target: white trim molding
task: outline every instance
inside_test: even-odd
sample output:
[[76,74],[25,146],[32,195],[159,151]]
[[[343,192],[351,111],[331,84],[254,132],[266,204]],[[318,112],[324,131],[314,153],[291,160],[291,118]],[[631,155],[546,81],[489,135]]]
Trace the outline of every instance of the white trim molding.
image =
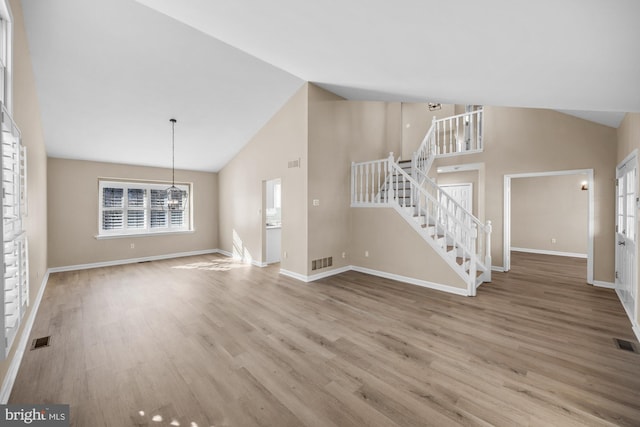
[[[633,331],[639,342],[640,340],[640,328],[636,314],[639,310],[640,306],[640,295],[635,295],[633,307],[628,307],[623,298],[619,289],[616,289],[616,293],[631,323]],[[638,149],[633,149],[616,167],[616,183],[618,180],[620,171],[624,171],[629,164],[637,171],[638,167]],[[638,282],[638,276],[637,247],[635,247],[632,262],[631,286],[637,289],[639,285]],[[636,172],[634,179],[636,203],[637,203],[638,189],[637,174]],[[619,266],[618,252],[616,249],[615,254],[615,269],[617,270]],[[616,229],[615,241],[618,245],[618,234]],[[638,218],[634,206],[635,217],[636,225]],[[636,231],[634,240],[637,240],[638,233]],[[616,206],[616,215],[619,215],[618,209]]]
[[432,289],[462,296],[468,296],[468,292],[467,288],[459,288],[448,285],[440,284],[387,272],[352,265],[309,276],[287,270],[280,269],[280,274],[308,283],[317,280],[350,271],[354,271],[375,276]]
[[566,252],[546,250],[534,249],[529,248],[511,247],[511,251],[530,253],[548,255],[579,258],[588,259],[588,254],[580,253]]
[[283,269],[279,269],[279,273],[283,275],[303,282],[307,283],[309,282],[308,277],[308,276],[302,274],[287,270]]
[[448,166],[441,166],[437,168],[437,174],[446,173],[453,173],[469,171],[480,170],[484,168],[485,163],[469,163],[465,164],[460,164]]
[[614,283],[602,281],[594,280],[593,285],[593,286],[603,288],[611,289],[615,289],[615,285]]
[[500,266],[492,266],[492,271],[504,273],[505,272],[504,267]]
[[427,281],[386,272],[355,266],[351,266],[352,270],[362,273],[372,275],[397,281],[432,289],[458,295],[463,296],[469,296],[467,288],[459,288],[447,285]]
[[251,258],[241,257],[230,252],[221,249],[217,249],[216,252],[222,255],[226,256],[235,260],[246,264],[250,264],[254,266],[262,268],[268,266],[267,262],[262,262],[255,260]]
[[43,279],[28,317],[25,323],[19,340],[17,344],[16,350],[10,363],[0,390],[0,404],[7,404],[19,370],[20,365],[29,342],[29,339],[34,322],[49,278],[50,270],[49,269],[43,277]]
[[346,266],[334,269],[308,276],[298,273],[283,269],[280,269],[280,274],[289,277],[302,281],[306,283],[312,282],[318,280],[329,277],[346,272],[352,270],[352,266]]
[[203,250],[168,254],[143,257],[118,260],[93,263],[75,265],[49,268],[49,272],[53,273],[88,269],[121,265],[143,262],[160,260],[184,257],[209,254],[218,253],[222,253],[217,249],[206,249],[208,250]]
[[588,187],[588,195],[587,248],[587,284],[593,284],[594,280],[594,246],[595,222],[594,169],[577,169],[575,170],[567,170],[510,174],[505,174],[504,177],[503,201],[504,199],[503,214],[503,260],[505,272],[510,270],[511,234],[511,180],[515,178],[524,178],[575,175],[587,175]]

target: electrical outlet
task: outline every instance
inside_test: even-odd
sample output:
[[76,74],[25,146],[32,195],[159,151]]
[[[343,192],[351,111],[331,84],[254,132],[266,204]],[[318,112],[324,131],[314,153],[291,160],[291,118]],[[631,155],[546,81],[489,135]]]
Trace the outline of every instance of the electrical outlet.
[[130,243],[130,249],[134,249],[135,248],[135,244],[134,243]]
[[369,252],[370,251],[366,250],[364,255],[366,256],[364,257],[369,257]]
[[345,259],[346,259],[346,252],[342,252],[342,258]]
[[287,251],[284,251],[283,254],[283,256],[285,259],[288,258],[288,254]]
[[552,244],[555,244],[557,242],[556,238],[552,238],[551,241]]
[[320,200],[318,199],[313,199],[313,206],[319,206],[320,204]]

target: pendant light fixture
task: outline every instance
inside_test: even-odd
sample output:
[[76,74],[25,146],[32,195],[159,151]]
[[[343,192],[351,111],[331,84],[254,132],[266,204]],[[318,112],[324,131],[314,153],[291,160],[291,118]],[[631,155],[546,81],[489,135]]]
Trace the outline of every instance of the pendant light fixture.
[[166,190],[165,209],[170,211],[179,210],[184,210],[186,205],[187,199],[186,191],[181,190],[175,186],[175,129],[176,119],[172,118],[170,119],[172,130],[172,186]]

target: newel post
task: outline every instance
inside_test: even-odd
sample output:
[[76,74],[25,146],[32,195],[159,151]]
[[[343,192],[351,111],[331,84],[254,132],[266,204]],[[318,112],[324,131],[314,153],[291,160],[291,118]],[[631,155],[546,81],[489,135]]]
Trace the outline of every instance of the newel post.
[[491,220],[487,220],[485,230],[486,239],[485,252],[485,265],[487,269],[485,276],[485,281],[490,282],[491,280],[491,269],[492,265],[491,250],[491,241],[492,225]]

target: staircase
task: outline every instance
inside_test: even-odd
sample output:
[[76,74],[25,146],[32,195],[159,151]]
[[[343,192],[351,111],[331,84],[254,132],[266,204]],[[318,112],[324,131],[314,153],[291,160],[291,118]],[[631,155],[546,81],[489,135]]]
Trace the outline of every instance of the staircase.
[[475,296],[477,287],[484,282],[491,281],[491,223],[484,224],[452,198],[427,175],[435,158],[439,157],[459,155],[482,151],[482,109],[439,120],[434,120],[421,145],[409,161],[396,161],[392,153],[385,159],[352,164],[351,189],[351,207],[393,207],[408,223],[449,265],[466,283],[468,296]]

